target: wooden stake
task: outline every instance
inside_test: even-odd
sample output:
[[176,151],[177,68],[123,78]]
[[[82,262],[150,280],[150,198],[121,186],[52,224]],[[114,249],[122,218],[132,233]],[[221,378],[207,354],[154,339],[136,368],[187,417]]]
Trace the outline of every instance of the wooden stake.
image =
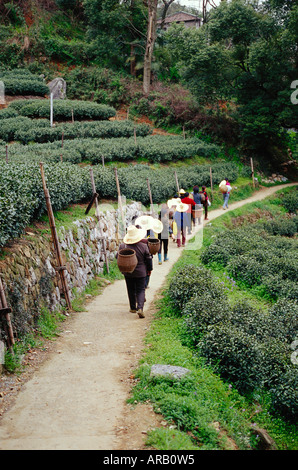
[[[98,203],[98,195],[96,192],[96,188],[94,179],[93,168],[90,168],[90,173],[91,181],[93,192],[93,196],[96,195],[95,199],[96,213],[96,217],[99,222],[100,216],[99,218]],[[103,231],[100,226],[99,229],[102,240],[103,251],[105,259],[107,271],[109,274],[109,263],[106,248],[105,238],[104,237]]]
[[6,162],[8,165],[8,145],[6,145]]
[[0,278],[0,313],[2,313],[5,317],[7,327],[8,345],[11,352],[12,348],[15,343],[14,338],[12,326],[10,316],[11,309],[8,307],[6,298],[5,294],[1,277]]
[[135,145],[137,145],[136,133],[136,129],[134,126],[134,135]]
[[71,110],[72,116],[72,123],[74,123],[74,114],[73,109]]
[[61,148],[62,147],[63,149],[64,139],[64,132],[62,132]]
[[175,177],[177,189],[178,194],[179,196],[179,191],[180,191],[178,179],[176,171],[175,172]]
[[53,95],[51,92],[50,99],[50,126],[53,127]]
[[251,164],[252,178],[253,188],[255,188],[254,173],[253,159],[251,157],[250,159]]
[[211,200],[213,200],[213,186],[212,173],[212,169],[210,166],[210,178],[211,194]]
[[121,195],[120,187],[119,182],[117,170],[116,166],[114,169],[116,182],[117,189],[118,195],[118,202],[120,209],[121,216],[123,227],[123,232],[124,234],[125,226],[125,220],[123,210]]
[[68,287],[67,280],[65,274],[66,268],[67,267],[63,266],[60,245],[55,224],[55,221],[52,208],[49,192],[46,185],[43,163],[40,163],[40,168],[43,186],[46,202],[47,209],[51,231],[52,239],[56,253],[57,261],[58,267],[57,265],[57,270],[59,273],[63,290],[64,292],[66,302],[68,310],[72,310],[72,309]]
[[147,183],[149,195],[151,209],[151,213],[152,215],[154,214],[153,203],[151,190],[150,185],[149,179],[147,177]]
[[101,158],[102,158],[102,166],[104,169],[105,165],[105,159],[103,154]]
[[185,126],[183,126],[183,133],[184,141],[186,139],[185,130]]

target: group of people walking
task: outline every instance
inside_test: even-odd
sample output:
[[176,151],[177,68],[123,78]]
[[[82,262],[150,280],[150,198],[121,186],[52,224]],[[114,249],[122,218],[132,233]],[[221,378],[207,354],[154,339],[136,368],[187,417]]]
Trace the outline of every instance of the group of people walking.
[[[192,226],[201,223],[201,217],[204,213],[204,220],[208,220],[208,209],[210,202],[204,185],[200,191],[199,186],[194,186],[191,194],[181,189],[173,198],[162,204],[158,215],[158,219],[148,215],[141,216],[136,219],[132,225],[127,228],[127,232],[119,249],[117,256],[120,252],[128,247],[135,253],[136,260],[136,264],[132,271],[124,273],[130,307],[130,312],[137,313],[140,318],[144,318],[144,308],[146,287],[148,288],[150,278],[153,267],[153,255],[150,249],[150,240],[153,238],[159,240],[158,260],[160,264],[168,259],[169,238],[171,237],[178,247],[185,246],[187,232],[190,235],[192,231]],[[227,178],[220,183],[219,188],[223,195],[223,210],[227,209],[230,193],[232,188]]]
[[140,318],[144,318],[145,291],[148,287],[151,274],[153,267],[153,255],[149,248],[150,244],[150,238],[154,238],[159,240],[158,260],[159,264],[168,260],[169,239],[172,238],[178,247],[185,246],[187,231],[189,235],[192,231],[192,226],[201,223],[201,217],[204,212],[204,219],[208,221],[208,213],[209,199],[204,185],[200,191],[198,186],[194,186],[192,193],[190,194],[182,189],[171,199],[166,203],[162,204],[157,219],[150,216],[142,216],[137,218],[132,225],[127,228],[127,232],[117,254],[117,259],[120,252],[128,247],[135,252],[136,260],[136,265],[132,272],[124,272],[130,308],[130,312],[137,313]]

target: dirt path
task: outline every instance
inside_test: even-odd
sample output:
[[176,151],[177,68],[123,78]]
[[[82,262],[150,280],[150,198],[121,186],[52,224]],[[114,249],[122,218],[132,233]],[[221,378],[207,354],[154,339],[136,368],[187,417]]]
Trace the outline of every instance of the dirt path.
[[[146,293],[145,319],[139,319],[135,314],[129,313],[126,289],[124,281],[117,281],[104,289],[103,294],[97,297],[88,304],[85,312],[73,313],[65,322],[62,335],[53,343],[47,357],[22,386],[14,398],[12,405],[4,414],[0,422],[0,450],[136,450],[144,448],[144,442],[148,429],[163,425],[161,417],[155,415],[150,405],[138,405],[134,408],[128,406],[126,402],[133,384],[133,371],[137,366],[142,353],[143,341],[152,317],[154,300],[168,273],[183,251],[170,241],[169,261],[160,265],[154,259],[154,270],[151,277],[150,286]],[[254,196],[246,200],[230,204],[230,209],[235,209],[247,203],[262,199],[289,185],[283,185],[258,191]],[[210,221],[224,213],[221,209],[210,212]]]

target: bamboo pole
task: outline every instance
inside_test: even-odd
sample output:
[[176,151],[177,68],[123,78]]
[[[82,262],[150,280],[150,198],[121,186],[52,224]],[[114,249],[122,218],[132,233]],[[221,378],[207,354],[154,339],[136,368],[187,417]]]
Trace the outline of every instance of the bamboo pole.
[[251,166],[252,176],[252,180],[253,188],[255,188],[254,172],[253,160],[254,159],[250,158]]
[[212,167],[210,167],[210,178],[211,194],[211,198],[213,201],[213,186],[212,171]]
[[68,287],[67,280],[65,274],[66,267],[63,266],[60,245],[57,233],[50,197],[49,192],[46,185],[44,170],[43,163],[40,163],[40,168],[43,186],[46,202],[47,209],[51,231],[53,244],[56,252],[57,262],[58,265],[56,269],[59,273],[63,290],[64,291],[67,307],[70,311],[72,309]]
[[[100,235],[102,240],[103,251],[106,263],[107,271],[109,274],[109,263],[106,249],[106,245],[104,236],[102,228],[99,226]],[[90,173],[91,181],[93,192],[93,194],[96,194],[96,188],[94,179],[93,168],[90,168]],[[98,199],[99,198],[95,197],[96,217],[99,223],[100,216],[99,218],[98,202]]]
[[151,209],[151,213],[153,216],[154,212],[153,203],[151,189],[149,180],[147,177],[147,183],[149,195]]
[[118,203],[120,208],[120,212],[123,226],[123,232],[124,234],[125,226],[125,221],[123,209],[121,195],[120,187],[119,182],[117,169],[116,167],[114,168],[116,183],[118,195]]
[[53,127],[53,93],[51,93],[50,98],[50,126]]
[[178,194],[179,196],[179,191],[180,191],[178,179],[176,171],[175,170],[175,175],[176,185]]
[[8,165],[8,145],[6,145],[6,162]]
[[[9,346],[9,348],[12,352],[12,348],[15,343],[14,338],[11,320],[9,311],[8,311],[4,314],[6,321],[7,327],[7,331]],[[2,309],[9,310],[5,294],[1,277],[0,278],[0,302]]]
[[134,127],[134,135],[135,145],[137,145],[136,131],[136,127]]

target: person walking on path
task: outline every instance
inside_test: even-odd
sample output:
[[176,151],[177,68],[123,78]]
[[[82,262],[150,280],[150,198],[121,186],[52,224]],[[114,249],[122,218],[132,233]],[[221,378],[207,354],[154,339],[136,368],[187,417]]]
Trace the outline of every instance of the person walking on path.
[[[198,186],[194,186],[192,196],[196,205],[195,209],[199,211],[202,207],[202,199],[201,195],[199,191],[199,187]],[[194,214],[192,218],[193,218],[193,224],[196,225],[196,218],[194,213],[192,214]],[[199,216],[198,221],[199,225],[201,223],[201,219]]]
[[227,178],[226,178],[220,183],[219,187],[223,192],[223,210],[228,209],[228,203],[230,195],[232,188]]
[[182,240],[182,246],[185,246],[186,236],[186,230],[188,222],[187,212],[188,208],[188,205],[181,202],[177,204],[176,211],[174,215],[174,220],[177,226],[177,247],[180,248],[181,246],[181,238]]
[[165,261],[169,260],[168,255],[169,232],[169,209],[167,204],[163,204],[159,213],[159,219],[163,225],[162,231],[158,234],[158,237],[160,241],[160,246],[158,254],[159,264],[162,264],[162,247],[163,249],[164,257],[164,261]]
[[204,208],[205,216],[205,220],[208,220],[208,196],[206,190],[206,186],[202,186],[202,191],[200,192],[202,203]]
[[194,199],[190,198],[188,192],[185,192],[184,196],[181,200],[181,202],[188,205],[187,215],[188,223],[188,227],[187,225],[188,230],[188,234],[191,234],[192,224],[192,212],[195,208],[196,203],[195,203]]
[[146,276],[151,274],[153,268],[152,257],[149,251],[148,245],[142,241],[146,238],[147,229],[139,228],[135,226],[128,226],[126,234],[121,245],[120,245],[119,250],[129,247],[135,251],[138,262],[136,267],[132,273],[126,273],[124,274],[127,290],[130,307],[130,312],[137,313],[140,318],[144,318],[145,316],[143,311],[145,299],[145,290]]

